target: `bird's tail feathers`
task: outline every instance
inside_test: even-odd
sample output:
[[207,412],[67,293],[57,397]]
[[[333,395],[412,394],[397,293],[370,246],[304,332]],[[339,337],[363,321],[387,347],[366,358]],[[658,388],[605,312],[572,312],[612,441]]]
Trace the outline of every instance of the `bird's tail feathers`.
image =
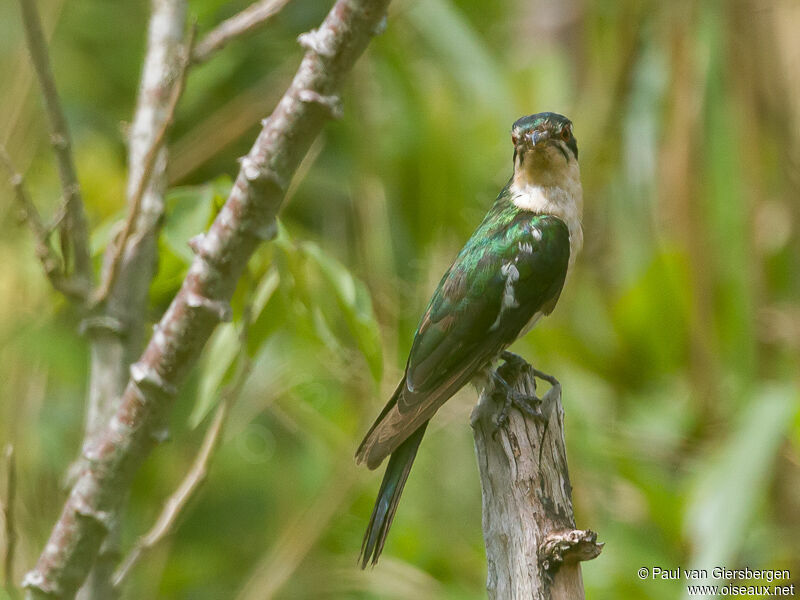
[[395,406],[399,397],[405,388],[405,376],[401,380],[392,396],[376,419],[375,420],[359,446],[356,452],[355,456],[357,464],[367,463],[369,469],[373,470],[378,467],[385,457],[385,455],[382,451],[378,460],[374,456],[370,456],[376,443],[375,437],[373,434],[383,421],[386,416]]
[[368,563],[376,564],[384,546],[388,532],[393,520],[399,500],[427,426],[426,421],[391,454],[362,545],[359,561],[362,569],[366,567]]

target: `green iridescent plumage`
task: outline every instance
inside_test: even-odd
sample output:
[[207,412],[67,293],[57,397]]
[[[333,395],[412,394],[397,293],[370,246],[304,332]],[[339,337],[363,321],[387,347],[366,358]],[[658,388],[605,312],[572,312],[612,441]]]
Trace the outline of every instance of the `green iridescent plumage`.
[[410,406],[423,394],[430,394],[443,386],[462,385],[471,377],[475,369],[481,367],[515,339],[521,330],[538,311],[549,313],[560,293],[569,260],[569,235],[566,225],[555,217],[528,213],[516,209],[509,200],[506,188],[492,209],[464,247],[441,281],[418,327],[408,362],[406,380],[410,393],[403,396],[403,405]]
[[[486,371],[501,352],[516,339],[537,316],[550,313],[558,300],[570,262],[571,229],[563,220],[551,214],[530,209],[531,198],[525,197],[522,209],[517,195],[529,193],[515,188],[516,178],[512,177],[484,219],[467,242],[441,280],[417,328],[404,375],[395,392],[365,437],[356,454],[358,460],[374,470],[387,456],[391,456],[362,547],[362,566],[377,561],[393,518],[398,501],[428,422],[442,404],[475,376]],[[544,143],[566,157],[566,163],[577,159],[577,150],[568,119],[552,113],[541,113],[516,122],[512,131],[515,144],[515,169],[519,151],[546,165],[549,158],[541,151]],[[537,148],[537,140],[546,140]]]

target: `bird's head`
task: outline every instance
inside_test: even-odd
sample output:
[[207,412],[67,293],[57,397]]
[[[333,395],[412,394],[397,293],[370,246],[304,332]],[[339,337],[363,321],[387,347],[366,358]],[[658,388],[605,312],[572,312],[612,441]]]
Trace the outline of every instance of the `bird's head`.
[[577,169],[578,150],[576,139],[573,134],[572,122],[564,116],[555,113],[545,112],[519,118],[513,125],[511,131],[514,148],[514,178],[526,183],[541,185],[555,185],[572,170]]

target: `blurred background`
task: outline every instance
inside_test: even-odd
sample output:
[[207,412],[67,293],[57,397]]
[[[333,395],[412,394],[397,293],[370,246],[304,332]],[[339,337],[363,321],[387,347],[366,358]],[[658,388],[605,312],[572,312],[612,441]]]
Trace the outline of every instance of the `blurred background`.
[[[190,466],[221,392],[245,358],[253,363],[204,486],[190,503],[171,537],[138,565],[125,592],[127,598],[483,598],[485,574],[479,483],[468,419],[476,394],[466,389],[442,409],[426,435],[378,568],[361,573],[355,562],[381,475],[353,465],[353,451],[401,375],[417,321],[436,283],[511,174],[510,125],[519,115],[556,111],[571,117],[579,143],[585,202],[585,247],[555,312],[513,349],[563,382],[567,444],[578,527],[595,529],[606,546],[602,555],[582,568],[588,598],[673,599],[686,594],[681,581],[640,581],[639,567],[781,568],[800,575],[800,58],[800,5],[795,0],[659,1],[399,0],[392,3],[387,30],[372,42],[343,89],[345,118],[327,125],[299,170],[283,209],[281,237],[257,253],[235,297],[236,321],[218,329],[170,416],[172,439],[154,451],[135,481],[124,526],[123,549],[148,528]],[[80,315],[48,287],[4,180],[0,194],[0,443],[15,445],[18,465],[16,582],[36,559],[64,500],[63,473],[80,448],[88,373],[87,342],[78,333]],[[185,240],[205,228],[224,199],[238,164],[300,62],[296,35],[317,26],[332,3],[293,0],[271,24],[192,70],[169,142],[171,186],[149,316],[156,321],[176,291],[191,257]],[[134,107],[148,15],[147,3],[52,0],[40,4],[55,72],[70,126],[97,260],[124,211],[125,131]],[[0,138],[24,173],[41,212],[52,216],[60,193],[37,87],[23,42],[18,5],[5,1],[0,7]],[[201,34],[248,3],[191,0]],[[236,334],[244,305],[254,306],[246,352],[240,352]]]

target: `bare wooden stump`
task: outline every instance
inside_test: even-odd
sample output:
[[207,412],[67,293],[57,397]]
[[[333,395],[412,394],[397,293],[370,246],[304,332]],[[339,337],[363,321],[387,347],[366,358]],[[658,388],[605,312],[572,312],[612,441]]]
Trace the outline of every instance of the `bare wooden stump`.
[[[576,600],[585,598],[579,562],[597,557],[603,548],[594,532],[575,528],[565,448],[560,384],[553,379],[554,386],[541,398],[542,419],[524,413],[514,406],[509,409],[506,423],[497,427],[496,417],[504,399],[491,385],[482,393],[471,418],[482,485],[483,529],[487,555],[487,590],[490,599],[515,600]],[[505,363],[497,372],[516,391],[531,397],[536,391],[534,373],[530,366]]]

